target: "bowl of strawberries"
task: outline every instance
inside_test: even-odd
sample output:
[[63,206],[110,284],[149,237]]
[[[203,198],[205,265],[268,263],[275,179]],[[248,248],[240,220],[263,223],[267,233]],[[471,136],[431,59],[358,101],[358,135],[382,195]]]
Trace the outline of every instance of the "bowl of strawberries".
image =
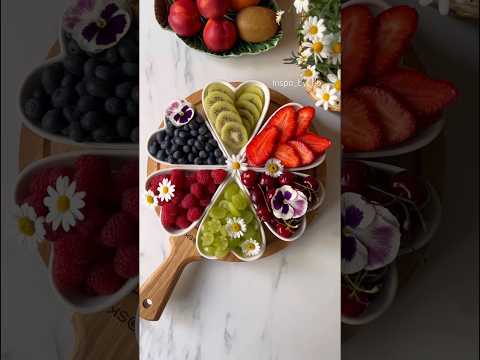
[[342,142],[346,157],[379,157],[392,156],[411,152],[427,145],[439,135],[445,123],[443,112],[457,97],[457,90],[453,84],[446,80],[433,79],[418,66],[410,63],[408,57],[411,52],[411,44],[418,27],[418,14],[414,8],[407,6],[390,6],[381,0],[355,1],[346,2],[342,7]]

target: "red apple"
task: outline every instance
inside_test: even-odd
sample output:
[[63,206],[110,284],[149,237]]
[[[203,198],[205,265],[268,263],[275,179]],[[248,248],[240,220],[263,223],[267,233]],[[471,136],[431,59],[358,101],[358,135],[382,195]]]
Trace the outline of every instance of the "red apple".
[[230,50],[234,45],[237,39],[237,31],[234,23],[226,19],[221,18],[219,19],[209,19],[203,31],[203,39],[205,44],[210,51],[219,53],[225,51]]
[[230,7],[230,0],[196,0],[197,6],[201,15],[208,19],[213,18],[220,18],[224,16],[227,12]]
[[185,37],[195,36],[200,30],[202,26],[200,19],[200,14],[193,0],[177,0],[170,6],[168,20],[169,25],[177,35]]

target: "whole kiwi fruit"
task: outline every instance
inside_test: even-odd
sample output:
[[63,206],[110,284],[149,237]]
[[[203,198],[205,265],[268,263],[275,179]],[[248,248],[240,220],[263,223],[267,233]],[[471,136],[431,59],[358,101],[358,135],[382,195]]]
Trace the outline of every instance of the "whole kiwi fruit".
[[237,15],[236,22],[240,38],[247,42],[256,43],[265,41],[273,37],[277,33],[278,25],[276,22],[276,13],[271,9],[259,6],[253,6],[242,9]]

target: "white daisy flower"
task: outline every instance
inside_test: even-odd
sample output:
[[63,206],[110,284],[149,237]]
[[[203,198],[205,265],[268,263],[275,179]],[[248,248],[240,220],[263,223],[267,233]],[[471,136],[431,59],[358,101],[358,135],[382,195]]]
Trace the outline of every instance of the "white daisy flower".
[[336,34],[330,34],[326,36],[326,41],[329,45],[329,50],[330,60],[333,65],[341,64],[341,45],[340,34],[338,33]]
[[328,81],[330,82],[336,91],[336,95],[339,96],[340,96],[341,92],[341,69],[338,69],[337,74],[338,75],[336,75],[332,73],[328,74],[327,77]]
[[236,239],[242,237],[247,230],[247,227],[245,222],[243,218],[237,217],[232,217],[234,218],[229,218],[227,219],[226,230],[230,237]]
[[22,242],[26,244],[31,245],[39,243],[45,239],[46,232],[44,226],[44,217],[37,217],[37,215],[32,207],[25,203],[20,206],[16,205],[15,204],[14,211],[15,229],[18,239]]
[[158,198],[163,202],[169,202],[175,195],[174,196],[175,189],[175,185],[173,185],[169,179],[165,178],[164,178],[157,188],[158,194],[159,192]]
[[284,167],[281,161],[277,159],[273,158],[267,161],[265,167],[265,173],[270,176],[276,178],[280,176],[283,172]]
[[308,12],[309,8],[309,0],[295,0],[294,2],[294,6],[296,10],[296,13],[299,14],[303,12],[305,13]]
[[147,191],[145,191],[144,195],[145,201],[148,206],[157,206],[158,204],[158,198],[151,189]]
[[47,190],[49,196],[45,197],[43,203],[50,210],[46,217],[46,223],[52,223],[52,229],[55,231],[61,224],[64,231],[68,232],[71,227],[75,226],[77,220],[84,221],[84,215],[79,210],[85,206],[85,202],[82,200],[86,194],[85,192],[76,192],[76,182],[74,181],[70,183],[70,178],[59,176],[56,181],[55,188],[49,186]]
[[302,53],[303,56],[309,57],[313,55],[316,63],[319,61],[321,62],[325,59],[329,58],[330,54],[329,49],[329,44],[326,42],[327,38],[319,39],[312,42],[304,42],[302,45],[304,49]]
[[243,156],[237,155],[233,155],[229,158],[228,158],[226,162],[229,169],[233,175],[239,175],[241,171],[242,172],[247,170],[247,165],[244,161],[246,156],[242,155]]
[[248,257],[252,257],[257,255],[260,253],[261,249],[259,242],[251,238],[242,243],[241,245],[241,249],[244,256]]
[[334,87],[330,84],[326,83],[316,90],[316,96],[319,100],[314,104],[318,107],[323,107],[324,110],[327,111],[329,107],[335,105],[338,100],[338,96],[336,95],[336,91]]
[[324,19],[319,19],[315,16],[313,17],[308,17],[305,21],[303,25],[302,33],[305,39],[305,40],[309,41],[314,42],[323,38],[326,28],[324,24]]
[[306,67],[308,68],[303,69],[303,73],[302,75],[304,80],[307,81],[313,82],[317,79],[318,75],[318,73],[314,65],[310,65]]
[[285,12],[286,11],[281,10],[276,12],[276,22],[279,26],[280,25],[282,18]]

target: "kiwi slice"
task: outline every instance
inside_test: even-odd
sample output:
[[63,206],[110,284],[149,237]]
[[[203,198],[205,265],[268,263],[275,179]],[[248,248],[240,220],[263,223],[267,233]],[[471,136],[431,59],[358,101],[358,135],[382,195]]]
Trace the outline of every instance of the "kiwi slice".
[[256,124],[257,122],[253,115],[247,110],[245,109],[241,109],[240,108],[239,113],[242,118],[242,119],[245,126],[247,122],[252,129],[256,126]]
[[263,92],[258,86],[254,85],[247,85],[240,89],[238,96],[238,97],[244,93],[252,93],[258,95],[261,99],[263,104],[264,102],[264,94]]
[[251,135],[254,128],[252,126],[248,120],[244,120],[242,117],[244,127],[245,127],[249,136]]
[[221,132],[223,128],[226,124],[231,122],[235,122],[239,124],[242,124],[241,118],[239,114],[235,112],[229,111],[222,111],[217,117],[215,123],[215,127],[219,133],[220,132]]
[[224,112],[225,111],[229,111],[237,113],[237,110],[234,105],[228,102],[224,101],[219,101],[215,103],[214,103],[208,112],[209,118],[211,122],[215,123],[216,119],[220,113]]
[[258,95],[251,93],[245,93],[241,95],[240,96],[237,100],[238,101],[244,101],[242,100],[248,101],[254,104],[257,108],[259,112],[261,112],[263,108],[263,104],[261,99]]
[[207,110],[207,111],[217,102],[221,101],[228,102],[232,104],[233,104],[233,101],[229,96],[222,92],[218,91],[212,91],[212,92],[208,94],[205,98],[205,104],[204,104]]
[[207,95],[212,92],[217,91],[224,93],[230,97],[233,101],[235,98],[235,93],[230,88],[223,84],[219,83],[213,83],[207,87],[206,92]]
[[256,120],[257,123],[260,117],[261,113],[253,103],[249,101],[242,99],[243,100],[238,99],[236,103],[236,106],[238,110],[244,109],[251,113],[251,114]]
[[227,122],[223,127],[220,134],[222,140],[226,146],[233,150],[239,150],[247,143],[248,139],[248,134],[247,130],[243,124],[235,122]]

